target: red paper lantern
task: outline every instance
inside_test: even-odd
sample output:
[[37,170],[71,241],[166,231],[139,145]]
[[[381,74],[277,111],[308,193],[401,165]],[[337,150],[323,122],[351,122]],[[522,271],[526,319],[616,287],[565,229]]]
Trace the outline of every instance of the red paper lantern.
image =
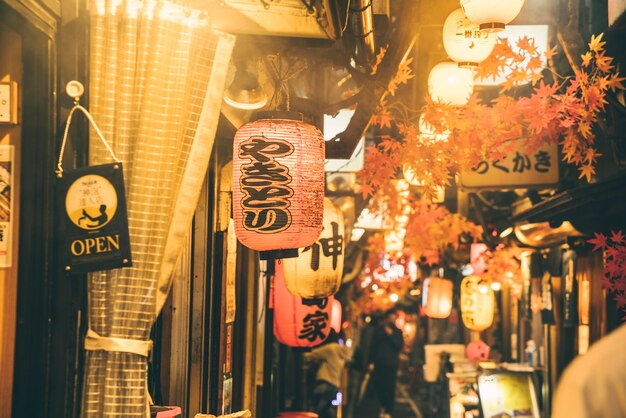
[[328,337],[331,327],[332,309],[334,297],[319,299],[303,299],[290,294],[285,285],[283,271],[283,264],[280,260],[275,263],[274,292],[274,317],[273,328],[276,339],[283,344],[292,347],[313,347],[322,343]]
[[424,286],[422,300],[424,313],[431,318],[446,318],[450,315],[452,306],[453,286],[452,281],[443,278],[431,277],[424,280]]
[[275,251],[275,254],[263,254],[261,258],[297,257],[297,249],[312,245],[320,234],[322,227],[324,184],[324,139],[319,130],[313,126],[302,122],[302,115],[293,112],[286,114],[262,114],[259,119],[242,126],[235,135],[233,154],[233,207],[236,235],[243,245],[258,251]]
[[343,214],[340,209],[335,206],[330,199],[324,198],[323,230],[318,239],[311,245],[299,250],[299,257],[283,260],[285,282],[290,294],[304,298],[322,298],[327,297],[337,292],[341,284],[344,261],[344,225]]
[[332,303],[331,322],[331,327],[336,333],[340,333],[342,325],[342,306],[339,300],[333,299]]

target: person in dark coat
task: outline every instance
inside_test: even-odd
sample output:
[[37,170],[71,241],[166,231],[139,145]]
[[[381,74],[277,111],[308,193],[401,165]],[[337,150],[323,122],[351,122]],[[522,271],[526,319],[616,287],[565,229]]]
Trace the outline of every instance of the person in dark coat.
[[395,325],[398,314],[394,308],[386,312],[382,323],[373,333],[370,349],[369,361],[370,365],[370,370],[373,370],[372,377],[372,381],[377,396],[382,406],[380,417],[389,418],[394,406],[395,396],[396,381],[399,364],[399,355],[402,350],[404,342],[402,333]]

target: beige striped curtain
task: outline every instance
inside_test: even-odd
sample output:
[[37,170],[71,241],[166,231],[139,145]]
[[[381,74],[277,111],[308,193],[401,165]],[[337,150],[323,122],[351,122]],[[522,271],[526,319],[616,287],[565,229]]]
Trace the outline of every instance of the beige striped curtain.
[[[90,83],[90,111],[117,155],[123,161],[133,262],[133,267],[90,274],[89,282],[88,336],[85,343],[86,355],[83,390],[82,417],[148,417],[146,383],[148,341],[152,325],[165,300],[173,270],[191,221],[208,164],[217,124],[228,65],[234,42],[234,37],[212,31],[208,14],[179,3],[153,0],[91,0]],[[90,165],[112,162],[92,131],[90,145]]]

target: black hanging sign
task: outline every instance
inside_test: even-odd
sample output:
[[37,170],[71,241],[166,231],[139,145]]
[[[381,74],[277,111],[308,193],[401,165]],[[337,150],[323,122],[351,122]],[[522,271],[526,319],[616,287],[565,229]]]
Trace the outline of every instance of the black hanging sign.
[[122,167],[121,162],[103,165],[86,167],[66,172],[58,179],[57,188],[60,206],[57,213],[61,214],[61,232],[65,270],[69,272],[85,272],[111,269],[132,266]]
[[[80,273],[112,269],[132,266],[122,163],[118,160],[88,111],[79,104],[76,96],[75,105],[70,112],[66,125],[57,167],[57,212],[59,216],[59,228],[63,266],[68,273]],[[110,164],[85,167],[63,172],[62,160],[73,113],[79,109],[89,120],[115,162]]]

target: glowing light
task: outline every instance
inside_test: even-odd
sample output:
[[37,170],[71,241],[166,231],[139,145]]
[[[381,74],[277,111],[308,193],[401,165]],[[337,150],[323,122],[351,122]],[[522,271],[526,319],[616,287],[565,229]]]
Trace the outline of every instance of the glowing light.
[[392,293],[389,297],[390,300],[395,303],[396,302],[397,302],[399,298],[397,294],[396,293]]
[[451,61],[438,63],[431,71],[428,78],[428,89],[430,97],[434,101],[459,106],[467,104],[474,88],[473,73],[469,70],[458,67],[457,64]]
[[501,283],[496,281],[495,281],[491,283],[491,289],[495,291],[500,291],[501,289]]

